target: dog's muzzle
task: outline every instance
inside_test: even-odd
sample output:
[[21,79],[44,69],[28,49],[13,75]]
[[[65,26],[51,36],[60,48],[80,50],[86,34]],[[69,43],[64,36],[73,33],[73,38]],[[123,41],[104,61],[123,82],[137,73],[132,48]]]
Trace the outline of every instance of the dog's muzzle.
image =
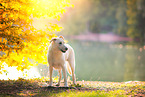
[[68,49],[66,46],[64,50],[60,49],[64,54]]

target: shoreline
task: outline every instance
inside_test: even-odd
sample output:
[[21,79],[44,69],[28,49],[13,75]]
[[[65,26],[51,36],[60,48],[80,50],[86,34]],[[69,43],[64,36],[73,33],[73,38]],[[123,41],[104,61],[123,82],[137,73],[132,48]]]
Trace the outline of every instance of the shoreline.
[[87,33],[89,34],[84,34],[76,35],[66,36],[67,38],[72,39],[84,41],[84,40],[87,41],[92,41],[107,42],[118,42],[122,41],[129,42],[134,40],[128,37],[124,37],[110,33],[105,34],[99,33],[101,34],[95,33]]

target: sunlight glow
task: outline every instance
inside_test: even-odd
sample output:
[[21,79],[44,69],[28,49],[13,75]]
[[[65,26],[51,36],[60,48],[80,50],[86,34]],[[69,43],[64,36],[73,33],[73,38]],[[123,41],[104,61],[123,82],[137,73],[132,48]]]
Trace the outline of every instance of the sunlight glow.
[[48,25],[48,20],[43,18],[38,18],[40,19],[34,18],[33,20],[33,24],[34,28],[36,28],[38,30],[46,30],[46,29]]
[[18,71],[16,66],[11,67],[7,67],[9,66],[5,63],[3,63],[4,67],[3,69],[4,71],[3,70],[1,75],[0,73],[0,79],[2,80],[6,80],[10,79],[13,80],[17,80],[19,78],[31,79],[34,78],[40,78],[41,76],[37,70],[35,70],[37,69],[33,67],[28,70],[26,68],[23,72],[19,70],[20,71]]
[[[51,25],[49,25],[50,21],[50,20],[54,20],[55,18],[55,22],[57,20],[59,21],[61,17],[61,13],[62,14],[67,10],[64,8],[70,6],[71,7],[73,6],[68,3],[71,1],[67,0],[32,0],[33,4],[32,9],[33,14],[33,21],[32,25],[38,30],[42,30],[45,29]],[[38,18],[34,18],[36,15],[37,17]],[[54,24],[54,21],[53,22]]]

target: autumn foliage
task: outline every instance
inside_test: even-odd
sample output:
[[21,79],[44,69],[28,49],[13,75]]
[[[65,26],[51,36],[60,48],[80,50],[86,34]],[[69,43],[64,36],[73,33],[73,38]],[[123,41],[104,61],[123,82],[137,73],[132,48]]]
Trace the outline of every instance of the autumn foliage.
[[[19,70],[23,70],[30,67],[35,65],[36,63],[40,63],[47,64],[46,53],[47,55],[47,47],[49,44],[49,40],[53,37],[57,35],[53,34],[52,33],[52,32],[59,31],[63,28],[59,26],[55,23],[53,23],[52,20],[59,21],[62,15],[66,10],[66,7],[72,7],[69,0],[0,0],[0,69],[2,69],[4,65],[4,63],[8,65],[9,66],[17,66],[18,71]],[[44,25],[41,22],[36,24],[35,22],[36,18],[38,20],[42,18],[52,21],[46,24],[48,25]],[[38,29],[39,26],[45,26]],[[36,25],[38,26],[33,26]]]

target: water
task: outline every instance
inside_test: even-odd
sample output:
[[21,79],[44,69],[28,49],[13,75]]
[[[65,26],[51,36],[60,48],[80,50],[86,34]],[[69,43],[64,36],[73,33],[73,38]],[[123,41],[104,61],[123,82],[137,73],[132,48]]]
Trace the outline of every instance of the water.
[[[145,46],[139,47],[135,45],[128,45],[128,43],[107,43],[97,42],[81,41],[77,41],[69,40],[69,44],[73,47],[75,51],[76,63],[76,77],[78,81],[84,80],[89,81],[128,81],[132,80],[132,81],[136,80],[141,81],[145,81]],[[48,67],[45,65],[39,65],[39,71],[42,76],[48,76]],[[58,76],[58,74],[54,69],[53,76],[55,76],[53,77]]]
[[129,45],[122,43],[104,43],[98,42],[80,41],[69,41],[69,44],[74,48],[76,56],[76,72],[77,80],[105,81],[125,81],[134,80],[145,81],[145,46],[141,47],[138,47],[134,45]]

